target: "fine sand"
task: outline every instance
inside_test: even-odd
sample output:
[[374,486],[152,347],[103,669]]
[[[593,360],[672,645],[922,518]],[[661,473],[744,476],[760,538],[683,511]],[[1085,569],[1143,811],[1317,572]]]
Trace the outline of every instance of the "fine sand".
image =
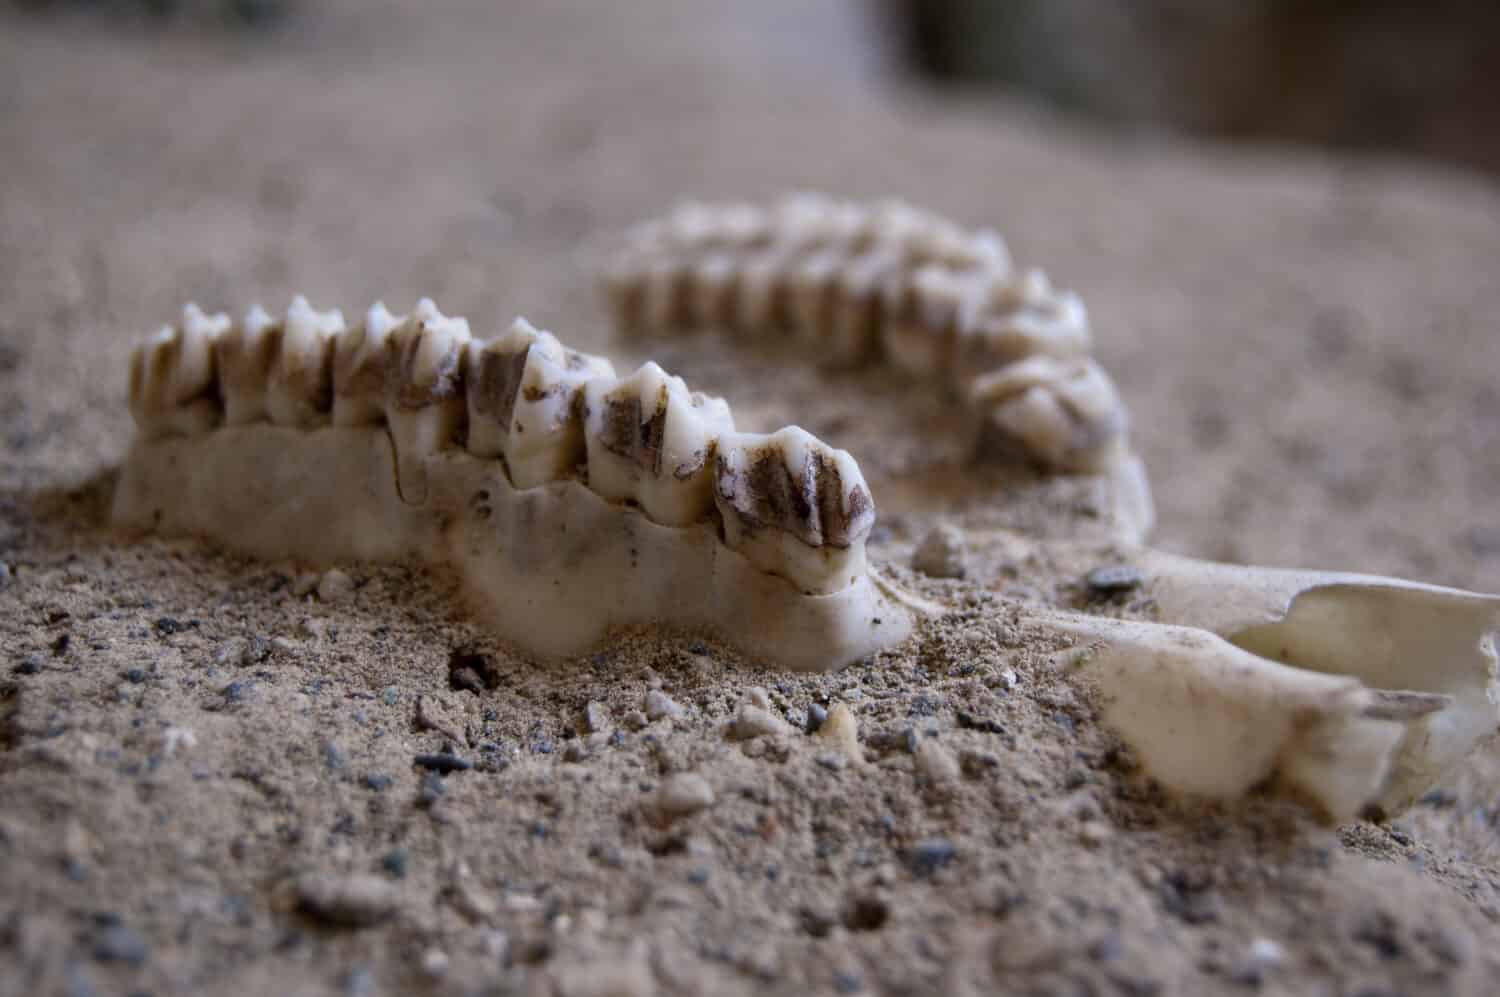
[[[1500,192],[1487,180],[1417,164],[1112,135],[993,98],[943,102],[898,83],[847,32],[860,21],[838,4],[517,4],[313,2],[278,34],[229,33],[198,21],[161,30],[101,14],[0,20],[0,994],[770,993],[1493,993],[1500,966],[1500,754],[1483,753],[1394,823],[1324,826],[1294,804],[1267,797],[1229,807],[1165,798],[1100,723],[1089,697],[1045,668],[1053,643],[1027,612],[1040,603],[1140,615],[1130,596],[1093,602],[1078,577],[1041,562],[1017,566],[1000,586],[909,577],[922,593],[962,607],[897,651],[824,677],[775,673],[694,636],[632,631],[580,660],[539,668],[464,614],[453,577],[403,566],[340,564],[352,584],[178,540],[117,535],[103,517],[110,476],[132,438],[124,400],[128,345],[194,299],[209,307],[282,306],[296,291],[352,314],[379,297],[400,311],[425,294],[487,334],[522,313],[571,344],[631,362],[649,355],[731,401],[749,429],[796,422],[856,454],[887,501],[872,555],[900,566],[938,518],[1004,518],[1004,499],[913,468],[953,446],[922,388],[873,373],[825,379],[791,350],[748,355],[716,341],[614,344],[589,280],[602,240],[682,198],[764,198],[792,188],[902,198],[1005,234],[1018,260],[1041,265],[1089,304],[1102,362],[1118,379],[1158,499],[1157,546],[1216,559],[1369,571],[1500,592]],[[841,703],[857,717],[862,763],[795,729],[812,707]],[[724,731],[744,701],[761,698],[789,729],[742,741]],[[707,782],[712,805],[672,818],[655,804],[687,772]],[[438,777],[412,761],[446,745],[474,767]],[[980,547],[976,575],[1003,573]]]

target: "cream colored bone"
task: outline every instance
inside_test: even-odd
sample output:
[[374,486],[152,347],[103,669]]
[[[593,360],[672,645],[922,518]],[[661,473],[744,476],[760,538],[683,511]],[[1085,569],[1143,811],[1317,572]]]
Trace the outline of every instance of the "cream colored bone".
[[1006,389],[1018,364],[1042,357],[1063,361],[1095,383],[1040,391],[1003,409],[979,399],[980,413],[1010,445],[980,450],[981,459],[1021,457],[1025,463],[1055,473],[1094,473],[1126,456],[1124,406],[1088,357],[1091,341],[1087,311],[1076,295],[1055,290],[1040,269],[1015,273],[1004,243],[991,231],[969,233],[953,223],[895,200],[866,206],[805,194],[782,199],[764,213],[742,206],[683,205],[664,219],[631,230],[600,281],[615,326],[627,335],[663,334],[704,327],[762,336],[789,331],[813,347],[809,354],[825,365],[846,367],[878,356],[915,377],[934,380],[966,402],[975,400],[974,385],[983,380],[993,391]]
[[[228,325],[189,308],[183,331],[167,330],[144,347],[132,367],[132,399],[143,429],[120,475],[113,514],[121,525],[200,535],[249,554],[314,562],[413,558],[456,566],[484,618],[520,647],[539,656],[574,655],[596,646],[612,628],[652,622],[718,634],[756,657],[797,669],[834,669],[906,638],[912,612],[865,568],[864,545],[874,513],[853,460],[798,431],[773,438],[774,459],[804,472],[818,511],[756,522],[758,538],[785,533],[796,545],[777,557],[774,542],[744,543],[744,552],[720,540],[718,440],[734,429],[727,403],[694,392],[652,363],[622,381],[604,359],[576,353],[521,320],[492,343],[475,342],[464,319],[446,317],[425,298],[403,319],[376,305],[357,329],[344,329],[337,312],[318,314],[299,297],[278,337],[267,317],[255,343],[290,343],[271,366],[264,415],[290,424],[246,423],[208,432],[219,420],[209,337]],[[193,406],[190,439],[156,430]]]

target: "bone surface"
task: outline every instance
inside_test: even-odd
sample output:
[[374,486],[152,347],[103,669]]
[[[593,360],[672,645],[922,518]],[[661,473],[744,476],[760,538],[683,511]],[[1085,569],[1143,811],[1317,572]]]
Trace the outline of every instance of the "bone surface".
[[[1014,270],[1004,243],[993,231],[968,232],[947,220],[900,202],[860,205],[804,193],[785,198],[770,207],[683,205],[663,220],[636,227],[603,271],[601,283],[614,324],[626,335],[670,334],[689,329],[730,329],[743,336],[795,335],[824,365],[845,366],[880,358],[915,377],[931,380],[974,409],[977,441],[996,428],[1010,439],[1010,448],[981,447],[981,459],[1018,459],[1057,473],[1091,473],[1127,455],[1125,409],[1104,371],[1089,360],[1091,337],[1087,311],[1075,293],[1056,290],[1040,269]],[[1074,404],[1076,392],[1038,391],[1001,412],[973,393],[976,382],[993,386],[1017,365],[1030,365],[1017,377],[1035,376],[1035,362],[1044,358],[1089,373],[1088,403]]]
[[[867,568],[863,548],[875,512],[853,459],[798,430],[734,444],[732,452],[765,457],[744,465],[760,491],[742,489],[725,499],[717,485],[735,476],[720,457],[721,439],[739,440],[726,402],[697,393],[653,363],[617,379],[606,360],[570,351],[521,320],[494,342],[476,342],[464,320],[446,317],[426,299],[402,320],[377,306],[358,333],[342,328],[336,312],[318,314],[298,298],[285,324],[296,347],[283,369],[340,371],[327,390],[349,394],[337,426],[328,417],[334,401],[299,390],[316,380],[284,381],[298,420],[279,425],[273,404],[266,420],[219,428],[217,409],[192,422],[192,435],[160,432],[159,396],[177,405],[218,405],[208,348],[194,340],[228,324],[190,312],[184,326],[193,366],[178,363],[183,333],[170,329],[151,340],[132,367],[132,396],[143,428],[117,483],[113,518],[122,525],[204,536],[255,556],[317,562],[417,559],[456,568],[484,620],[525,652],[547,657],[583,654],[616,627],[650,623],[715,634],[770,663],[803,670],[839,667],[906,638],[912,615]],[[736,526],[720,540],[720,506],[734,510]]]

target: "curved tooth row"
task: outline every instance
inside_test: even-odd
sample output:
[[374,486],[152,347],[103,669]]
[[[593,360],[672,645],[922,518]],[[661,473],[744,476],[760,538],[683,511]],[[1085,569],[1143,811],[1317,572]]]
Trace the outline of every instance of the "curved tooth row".
[[[820,360],[843,366],[879,356],[915,375],[944,380],[964,399],[975,399],[975,384],[1003,385],[1036,377],[1034,365],[997,379],[998,373],[1034,358],[1053,358],[1049,382],[1091,384],[1086,405],[1075,386],[1061,392],[1040,388],[1054,402],[1045,420],[1039,402],[1029,405],[1025,433],[1017,426],[1006,430],[1024,455],[1039,464],[1066,470],[1097,466],[1117,450],[1125,419],[1123,406],[1104,372],[1087,360],[1092,345],[1087,311],[1075,293],[1055,290],[1041,270],[1014,271],[1003,242],[992,232],[968,233],[947,220],[896,201],[866,207],[806,194],[788,197],[763,210],[744,204],[724,206],[683,205],[666,218],[636,228],[603,276],[603,287],[615,324],[628,334],[657,333],[696,328],[725,328],[749,335],[782,329],[814,346]],[[981,413],[988,427],[997,409],[987,402]],[[1056,371],[1086,369],[1083,381]],[[1069,425],[1069,444],[1060,443],[1059,427]],[[1003,423],[1020,419],[1013,406]]]
[[811,594],[837,591],[865,570],[865,542],[875,521],[875,509],[863,477],[851,454],[828,446],[799,427],[791,426],[771,434],[729,433],[719,438],[713,495],[724,527],[724,543],[764,570],[781,575]]
[[667,527],[722,522],[724,543],[761,569],[782,576],[807,593],[831,593],[846,587],[864,568],[864,545],[875,515],[868,489],[853,458],[793,426],[771,435],[737,433],[726,401],[696,392],[652,362],[620,379],[607,359],[573,351],[520,318],[496,339],[475,340],[465,319],[446,317],[426,298],[407,315],[394,315],[380,302],[349,327],[338,311],[318,312],[299,296],[279,321],[257,306],[238,324],[188,305],[180,326],[165,328],[132,355],[131,409],[145,436],[203,433],[219,425],[265,421],[299,429],[386,424],[401,467],[415,467],[429,453],[460,446],[477,458],[503,458],[513,486],[523,489],[570,478],[583,467],[583,483],[606,500],[637,505],[648,518]]

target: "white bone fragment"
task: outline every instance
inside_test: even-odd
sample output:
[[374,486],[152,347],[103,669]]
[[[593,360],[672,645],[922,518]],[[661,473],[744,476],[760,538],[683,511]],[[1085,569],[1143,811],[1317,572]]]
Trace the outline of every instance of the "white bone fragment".
[[1500,678],[1496,643],[1500,638],[1500,597],[1393,579],[1342,572],[1301,571],[1215,564],[1144,549],[1134,561],[1148,576],[1149,591],[1163,620],[1209,630],[1250,653],[1309,672],[1353,677],[1375,689],[1447,697],[1446,706],[1411,720],[1394,755],[1392,769],[1380,794],[1371,801],[1387,814],[1399,812],[1445,775],[1481,741],[1500,731]]
[[1338,820],[1353,817],[1388,783],[1392,755],[1413,717],[1380,709],[1383,697],[1354,678],[1291,668],[1257,656],[1212,634],[1190,628],[1087,617],[1060,618],[1057,627],[1094,646],[1093,653],[1076,660],[1083,674],[1097,684],[1103,696],[1103,718],[1137,753],[1147,773],[1174,790],[1229,800],[1275,778]]
[[722,433],[733,432],[733,419],[724,400],[689,391],[684,382],[650,361],[624,379],[598,378],[584,385],[585,436],[589,488],[606,499],[637,502],[651,520],[664,525],[682,525],[701,520],[713,504],[712,487],[716,441]]
[[138,426],[146,435],[190,434],[207,432],[219,423],[222,415],[215,376],[214,343],[230,329],[230,319],[224,314],[206,315],[195,303],[184,306],[180,325],[165,326],[155,335],[132,349],[128,394],[131,411]]
[[376,302],[368,311],[363,321],[341,331],[334,337],[333,382],[334,395],[332,420],[335,425],[363,425],[380,423],[385,419],[388,340],[391,332],[408,321],[408,315],[392,315],[383,302]]
[[331,420],[333,390],[332,367],[334,338],[344,329],[343,314],[337,309],[321,312],[312,308],[304,296],[294,298],[282,325],[279,353],[269,373],[266,395],[266,409],[271,421],[279,425],[307,428],[328,424]]
[[866,574],[865,540],[874,522],[874,506],[860,470],[849,453],[832,448],[794,425],[771,434],[727,433],[719,438],[714,496],[723,522],[725,543],[762,569],[780,575],[808,593],[834,592]]
[[1090,359],[1063,361],[1039,355],[974,378],[969,389],[970,404],[982,415],[977,445],[982,450],[1012,450],[1056,468],[1085,472],[1098,471],[1123,456],[1126,421],[1125,410],[1109,377]]
[[492,341],[471,341],[467,358],[468,452],[478,457],[504,457],[513,483],[520,490],[567,477],[586,460],[581,406],[583,385],[591,379],[615,377],[609,360],[567,349],[551,333],[538,331],[524,319],[517,319],[506,333]]
[[641,511],[602,498],[574,479],[521,490],[511,486],[501,463],[451,449],[422,457],[425,496],[416,504],[397,493],[391,438],[383,427],[325,427],[307,431],[258,423],[194,437],[137,441],[121,472],[114,496],[114,520],[123,526],[204,537],[252,556],[323,564],[415,558],[456,568],[480,618],[526,653],[546,658],[591,652],[617,627],[650,623],[714,635],[765,662],[802,671],[838,668],[905,639],[911,628],[910,612],[886,597],[873,576],[863,572],[839,590],[812,597],[721,544],[711,520],[675,528],[652,523]]

